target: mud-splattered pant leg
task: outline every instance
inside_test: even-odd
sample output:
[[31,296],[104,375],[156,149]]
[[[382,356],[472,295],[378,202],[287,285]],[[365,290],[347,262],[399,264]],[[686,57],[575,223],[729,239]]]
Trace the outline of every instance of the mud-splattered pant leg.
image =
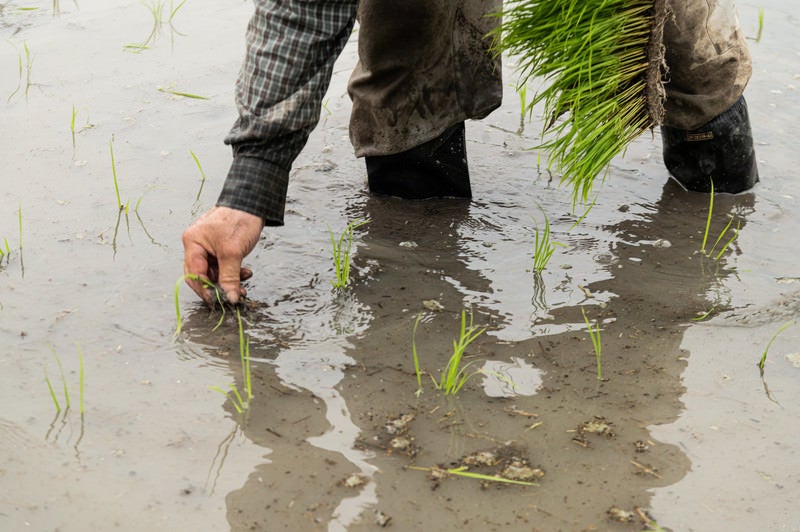
[[664,162],[671,175],[686,188],[692,191],[737,193],[751,189],[759,179],[748,109],[742,94],[753,70],[745,39],[740,28],[733,0],[672,0],[670,4],[675,18],[665,26],[664,40],[669,77],[667,85],[664,124],[661,128]]
[[673,0],[668,3],[675,16],[664,27],[664,42],[666,49],[666,60],[669,72],[666,88],[667,93],[665,125],[686,130],[692,130],[708,122],[728,109],[740,98],[751,75],[752,67],[748,48],[740,26],[734,0]]
[[381,156],[400,153],[432,140],[453,126],[469,118],[482,118],[500,105],[502,92],[500,61],[490,51],[490,41],[485,36],[498,20],[485,15],[500,11],[500,0],[362,0],[359,9],[359,62],[351,77],[349,91],[353,104],[350,127],[350,136],[357,156]]

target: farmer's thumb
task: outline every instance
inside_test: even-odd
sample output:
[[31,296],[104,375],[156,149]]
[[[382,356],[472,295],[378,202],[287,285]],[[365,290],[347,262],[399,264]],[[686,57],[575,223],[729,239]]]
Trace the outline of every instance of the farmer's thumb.
[[238,304],[241,293],[240,279],[241,260],[230,259],[219,262],[219,284],[223,291],[228,302],[232,304]]

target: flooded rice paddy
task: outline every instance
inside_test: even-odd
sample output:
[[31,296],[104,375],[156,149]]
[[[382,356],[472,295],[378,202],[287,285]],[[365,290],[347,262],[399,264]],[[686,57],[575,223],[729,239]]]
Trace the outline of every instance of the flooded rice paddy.
[[[715,198],[707,248],[734,218],[719,250],[738,227],[738,236],[719,258],[701,253],[709,199],[669,183],[661,161],[659,135],[641,137],[612,167],[586,217],[531,149],[543,124],[537,115],[520,130],[519,98],[509,87],[503,108],[467,129],[474,201],[405,202],[368,197],[363,163],[353,158],[348,139],[346,81],[357,55],[352,41],[339,60],[321,121],[292,172],[285,228],[268,229],[247,264],[255,270],[243,316],[251,354],[253,397],[244,415],[215,387],[244,389],[236,317],[208,311],[183,287],[178,295],[184,329],[177,338],[174,287],[182,272],[181,231],[203,210],[212,206],[231,158],[221,140],[234,119],[233,90],[251,4],[237,0],[188,0],[169,21],[169,4],[88,0],[79,3],[36,1],[0,1],[0,95],[4,127],[0,131],[0,342],[0,531],[169,530],[173,531],[439,529],[488,530],[800,530],[800,323],[798,132],[800,68],[797,9],[776,0],[739,4],[746,34],[757,34],[759,6],[765,12],[763,40],[751,43],[755,68],[748,96],[762,180],[752,193]],[[464,309],[472,309],[474,324],[487,330],[466,349],[476,373],[454,398],[439,393],[432,383],[448,360]],[[355,234],[352,284],[343,292],[333,291],[330,234],[356,219],[371,220]],[[542,275],[532,273],[534,240],[546,217],[558,246]],[[536,483],[525,486],[452,474],[466,465],[472,473]],[[420,395],[412,355],[412,331],[421,312],[414,339],[423,376]],[[599,332],[603,351],[597,358],[583,314]],[[769,345],[763,378],[756,365]],[[506,80],[513,84],[513,60],[508,60]]]

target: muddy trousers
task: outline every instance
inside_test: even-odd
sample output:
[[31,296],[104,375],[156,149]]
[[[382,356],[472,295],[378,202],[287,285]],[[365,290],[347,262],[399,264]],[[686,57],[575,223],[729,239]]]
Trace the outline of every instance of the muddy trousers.
[[[464,135],[464,120],[483,118],[500,105],[502,94],[500,59],[492,54],[486,34],[496,25],[496,18],[484,16],[501,10],[500,0],[406,0],[400,3],[388,0],[362,0],[359,7],[359,62],[350,78],[349,93],[354,103],[349,132],[357,156],[365,156],[370,192],[410,198],[471,196]],[[673,17],[665,28],[666,61],[670,71],[665,83],[667,95],[665,123],[662,128],[665,164],[672,175],[688,189],[709,191],[712,180],[716,191],[736,192],[749,188],[758,180],[747,109],[742,94],[751,72],[751,63],[732,0],[670,0]],[[744,153],[732,161],[731,150]]]

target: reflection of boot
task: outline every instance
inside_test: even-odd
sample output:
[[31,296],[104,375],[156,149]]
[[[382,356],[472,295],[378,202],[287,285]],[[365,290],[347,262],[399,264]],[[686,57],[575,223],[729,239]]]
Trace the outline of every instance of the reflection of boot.
[[394,196],[410,199],[418,199],[438,197],[450,197],[471,198],[471,191],[465,145],[465,124],[461,122],[448,129],[438,137],[417,147],[397,154],[382,156],[367,156],[366,161],[370,193]]
[[692,130],[686,130],[665,126],[661,126],[664,162],[671,175],[686,188],[693,191],[710,192],[712,180],[715,192],[738,193],[752,188],[759,179],[747,106],[743,96],[729,109],[699,128]]

